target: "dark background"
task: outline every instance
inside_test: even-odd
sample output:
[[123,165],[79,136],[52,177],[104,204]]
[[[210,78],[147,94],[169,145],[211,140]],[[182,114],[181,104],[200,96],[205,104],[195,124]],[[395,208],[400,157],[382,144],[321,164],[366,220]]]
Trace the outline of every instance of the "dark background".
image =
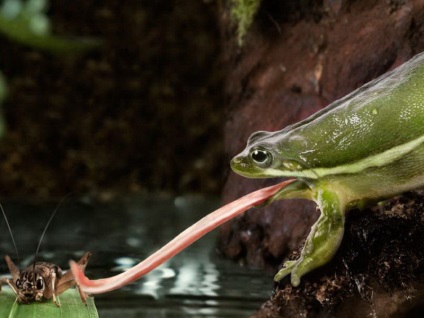
[[2,107],[8,131],[0,141],[0,196],[5,197],[60,197],[67,193],[101,195],[108,196],[122,192],[157,191],[218,193],[223,182],[223,113],[222,80],[225,72],[219,62],[219,39],[216,2],[196,1],[113,1],[50,1],[47,12],[54,34],[66,37],[87,37],[99,39],[102,43],[98,48],[79,54],[54,54],[24,45],[0,35],[0,68],[8,83],[9,97]]

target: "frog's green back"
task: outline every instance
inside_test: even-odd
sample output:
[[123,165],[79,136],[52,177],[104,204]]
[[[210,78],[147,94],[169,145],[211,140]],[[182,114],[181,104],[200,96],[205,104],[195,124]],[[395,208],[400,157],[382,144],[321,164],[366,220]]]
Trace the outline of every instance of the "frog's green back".
[[311,168],[332,167],[352,163],[384,152],[397,146],[401,146],[415,140],[420,143],[419,138],[424,135],[424,54],[421,54],[393,71],[373,81],[303,121],[297,124],[275,133],[268,137],[278,144],[281,152],[286,158],[292,158],[304,163]]

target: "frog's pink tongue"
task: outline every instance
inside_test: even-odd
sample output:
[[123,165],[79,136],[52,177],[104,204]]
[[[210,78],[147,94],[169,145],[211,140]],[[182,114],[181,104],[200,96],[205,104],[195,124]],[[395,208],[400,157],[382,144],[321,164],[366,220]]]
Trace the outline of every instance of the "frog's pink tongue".
[[287,180],[276,185],[255,191],[236,200],[212,212],[184,231],[163,247],[143,261],[133,267],[122,273],[108,278],[93,280],[87,278],[75,262],[71,261],[70,264],[72,272],[80,288],[85,292],[92,294],[98,294],[118,289],[129,284],[140,278],[181,251],[204,235],[230,219],[247,210],[264,202],[294,180]]

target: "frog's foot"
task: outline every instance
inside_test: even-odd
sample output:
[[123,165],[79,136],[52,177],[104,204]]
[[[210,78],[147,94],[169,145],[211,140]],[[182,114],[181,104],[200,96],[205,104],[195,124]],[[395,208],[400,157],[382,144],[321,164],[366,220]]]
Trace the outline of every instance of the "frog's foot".
[[274,280],[277,282],[290,274],[291,274],[291,284],[295,287],[300,286],[301,277],[313,269],[323,264],[316,262],[312,259],[308,259],[310,260],[306,262],[302,256],[299,260],[295,261],[291,261],[285,262],[282,269],[275,275]]
[[312,227],[309,235],[302,250],[300,258],[296,261],[289,261],[284,263],[284,267],[279,271],[275,277],[275,281],[279,281],[286,276],[291,274],[291,282],[294,287],[299,286],[301,277],[311,271],[327,263],[333,256],[336,252],[342,239],[344,230],[344,212],[345,206],[338,196],[330,191],[324,190],[319,190],[317,194],[316,200],[321,210],[321,215],[317,222]]
[[277,283],[279,281],[291,273],[293,269],[297,263],[297,261],[286,261],[284,264],[282,269],[275,275],[274,279]]
[[333,254],[332,253],[330,257],[326,257],[326,255],[320,255],[316,252],[314,256],[305,256],[307,257],[302,256],[299,260],[295,261],[291,261],[284,263],[283,268],[275,275],[274,280],[278,282],[285,277],[291,274],[291,282],[292,286],[296,287],[300,285],[301,280],[302,276],[315,269],[323,265],[328,262]]

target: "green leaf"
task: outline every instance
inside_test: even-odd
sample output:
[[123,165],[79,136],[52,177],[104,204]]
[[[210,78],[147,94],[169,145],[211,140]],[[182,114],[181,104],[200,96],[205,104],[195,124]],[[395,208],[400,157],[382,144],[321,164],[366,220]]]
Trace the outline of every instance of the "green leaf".
[[8,287],[4,287],[0,293],[0,317],[11,317],[9,318],[18,317],[47,318],[53,317],[72,318],[97,318],[99,317],[95,306],[93,297],[88,297],[87,302],[87,307],[81,300],[78,291],[74,288],[67,290],[58,297],[62,307],[57,307],[52,300],[48,300],[41,302],[36,302],[29,304],[19,304],[15,301],[16,297],[12,290]]

